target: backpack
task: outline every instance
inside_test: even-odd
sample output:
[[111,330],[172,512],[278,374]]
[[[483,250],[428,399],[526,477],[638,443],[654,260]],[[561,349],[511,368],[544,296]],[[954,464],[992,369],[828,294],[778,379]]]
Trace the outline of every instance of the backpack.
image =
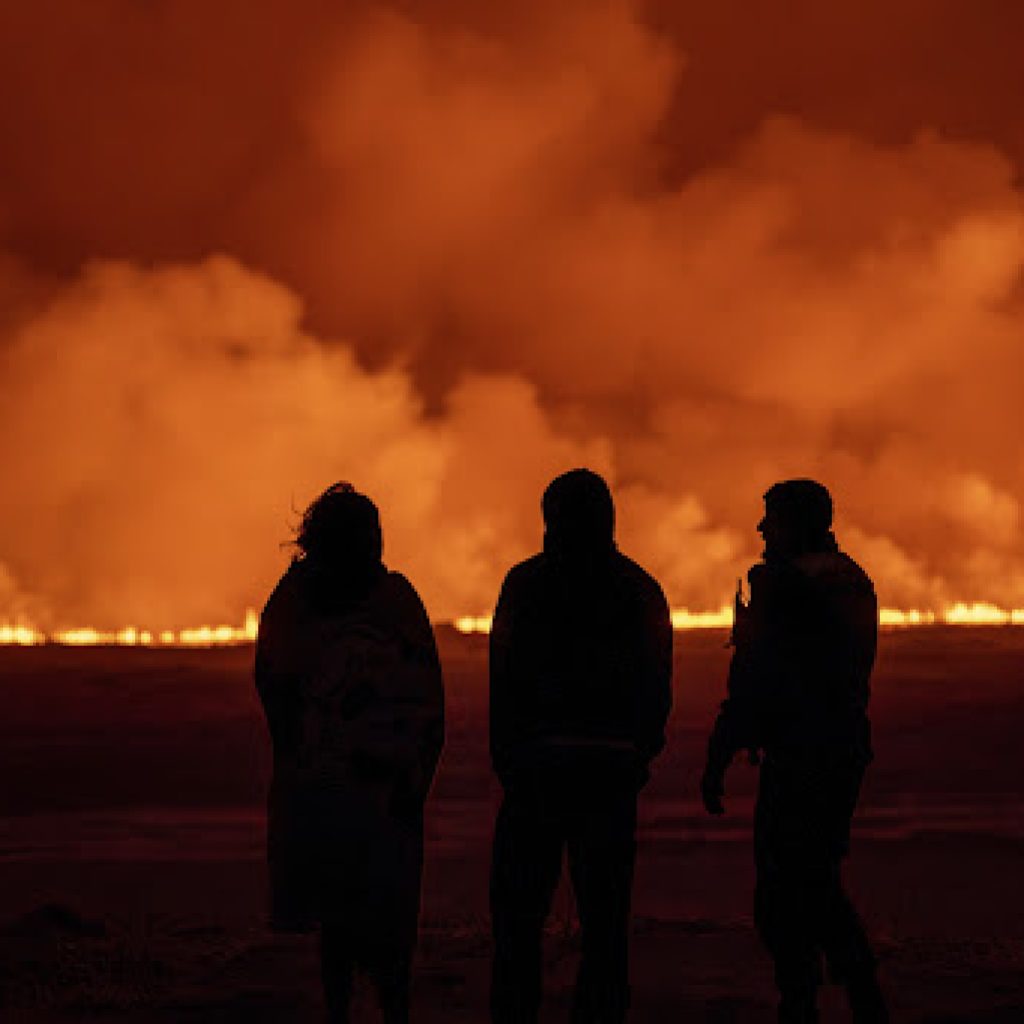
[[300,767],[315,775],[383,780],[396,777],[415,756],[414,737],[410,735],[400,701],[395,700],[396,686],[409,671],[399,639],[392,632],[357,615],[322,622],[312,640],[311,663],[302,688],[297,760]]

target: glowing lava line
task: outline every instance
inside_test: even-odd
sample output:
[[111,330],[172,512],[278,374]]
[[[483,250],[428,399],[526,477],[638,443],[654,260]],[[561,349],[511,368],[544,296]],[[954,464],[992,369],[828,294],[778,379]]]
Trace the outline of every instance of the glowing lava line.
[[[958,602],[941,610],[881,608],[879,615],[880,626],[886,627],[905,628],[936,625],[967,626],[1024,625],[1024,608],[1005,609],[986,602]],[[731,605],[723,605],[720,609],[695,612],[685,608],[671,609],[672,627],[678,631],[696,629],[728,629],[733,624],[733,609]],[[465,634],[490,632],[491,616],[462,616],[452,623],[458,631]]]
[[209,647],[237,645],[251,643],[256,639],[258,628],[258,613],[252,608],[246,610],[242,625],[204,625],[176,630],[149,630],[130,625],[116,630],[101,630],[91,627],[80,627],[46,632],[26,623],[0,624],[0,645],[32,646],[46,644],[69,646]]
[[[242,625],[204,625],[173,630],[151,630],[129,625],[117,630],[101,630],[91,627],[82,627],[45,631],[25,622],[0,624],[0,646],[36,646],[45,644],[67,646],[110,646],[167,648],[214,647],[249,644],[255,641],[258,629],[258,613],[251,608],[246,611]],[[1024,608],[1005,609],[988,602],[956,602],[942,610],[881,608],[878,621],[884,628],[908,628],[939,625],[956,626],[1024,626]],[[729,629],[733,620],[732,605],[724,605],[716,610],[694,611],[684,608],[672,609],[671,616],[673,628],[680,631],[696,629]],[[489,634],[492,622],[490,615],[456,617],[452,624],[457,631],[465,635]]]

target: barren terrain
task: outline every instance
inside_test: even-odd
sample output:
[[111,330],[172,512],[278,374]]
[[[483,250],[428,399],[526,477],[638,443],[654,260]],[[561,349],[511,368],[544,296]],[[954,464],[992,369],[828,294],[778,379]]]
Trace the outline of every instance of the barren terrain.
[[[71,1020],[146,1022],[317,1021],[322,1016],[314,948],[309,939],[274,937],[264,927],[263,805],[270,751],[250,678],[251,649],[196,651],[34,648],[0,650],[0,1011],[5,1021],[45,1022]],[[848,878],[879,948],[897,1021],[1024,1021],[1024,798],[1024,629],[934,629],[884,634],[873,703],[877,753],[856,824]],[[750,825],[754,770],[736,766],[729,775],[728,816],[712,822],[699,809],[696,791],[704,740],[721,687],[728,655],[721,632],[677,634],[676,700],[667,749],[642,800],[633,948],[634,1021],[770,1022],[773,1018],[770,971],[752,931]],[[496,794],[486,758],[486,639],[440,630],[448,699],[448,744],[428,812],[424,910],[416,986],[416,1019],[426,1024],[478,1024],[485,1019],[489,940],[486,900],[489,844]],[[565,1020],[575,955],[575,925],[567,892],[557,897],[548,942],[546,1022]],[[824,995],[825,1021],[845,1020],[836,992]],[[376,1019],[364,996],[363,1018]]]

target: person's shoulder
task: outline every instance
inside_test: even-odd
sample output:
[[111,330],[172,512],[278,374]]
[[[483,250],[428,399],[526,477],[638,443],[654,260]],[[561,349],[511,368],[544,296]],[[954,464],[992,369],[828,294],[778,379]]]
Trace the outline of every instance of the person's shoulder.
[[766,580],[771,575],[771,569],[768,564],[763,561],[760,561],[750,566],[746,574],[746,578],[749,585],[753,586]]
[[414,586],[405,574],[397,570],[386,568],[381,580],[381,585],[396,595],[420,597]]
[[299,565],[298,561],[293,561],[281,576],[271,592],[261,612],[261,618],[272,617],[284,609],[293,605],[299,598],[301,589]]
[[864,568],[852,558],[844,552],[838,552],[841,566],[837,568],[837,574],[847,588],[865,598],[875,598],[875,588],[871,578]]
[[613,556],[613,563],[618,572],[625,577],[644,587],[660,589],[660,585],[653,575],[632,558],[617,549]]
[[378,594],[388,602],[400,608],[413,609],[423,609],[423,602],[418,592],[410,580],[400,571],[386,568],[378,585]]
[[371,621],[400,637],[407,643],[425,647],[429,645],[433,636],[433,627],[424,603],[411,581],[401,572],[385,569],[370,598],[365,613]]
[[794,587],[798,585],[800,576],[793,564],[787,561],[775,560],[770,561],[762,560],[752,565],[748,570],[746,575],[751,600],[759,604],[766,601],[782,600],[792,593]]
[[811,578],[830,588],[854,590],[862,592],[873,591],[873,583],[866,571],[852,558],[843,551],[837,550],[804,556],[799,561],[800,570]]
[[512,566],[506,574],[503,586],[506,589],[514,589],[530,585],[543,577],[547,565],[544,553],[540,552]]
[[849,575],[863,581],[872,586],[874,586],[870,576],[862,566],[844,551],[839,551],[838,555],[842,562],[844,572]]
[[655,577],[634,560],[620,551],[615,551],[614,562],[616,569],[622,578],[637,592],[647,599],[667,603],[663,589]]
[[302,583],[302,571],[298,561],[292,563],[279,579],[267,600],[260,614],[257,635],[257,660],[265,660],[271,651],[287,650],[298,630],[309,620],[308,606]]

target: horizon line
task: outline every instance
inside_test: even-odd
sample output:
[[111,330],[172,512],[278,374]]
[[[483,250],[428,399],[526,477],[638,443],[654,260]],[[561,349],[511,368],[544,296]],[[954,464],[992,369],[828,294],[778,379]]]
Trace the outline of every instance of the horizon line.
[[[258,635],[259,616],[255,608],[247,608],[241,626],[221,624],[158,630],[131,625],[109,630],[89,626],[44,630],[24,619],[12,622],[0,622],[0,646],[62,646],[67,647],[106,646],[161,648],[169,649],[240,646],[254,643]],[[966,602],[958,601],[940,610],[915,608],[907,609],[884,607],[879,610],[879,625],[885,629],[894,629],[937,626],[1024,626],[1024,608],[1007,608],[985,601]],[[728,630],[733,625],[733,606],[725,604],[718,609],[692,612],[687,608],[671,609],[672,628],[678,632],[696,630]],[[485,635],[490,632],[492,617],[488,615],[464,615],[449,619],[431,621],[434,627],[449,627],[464,635]]]

